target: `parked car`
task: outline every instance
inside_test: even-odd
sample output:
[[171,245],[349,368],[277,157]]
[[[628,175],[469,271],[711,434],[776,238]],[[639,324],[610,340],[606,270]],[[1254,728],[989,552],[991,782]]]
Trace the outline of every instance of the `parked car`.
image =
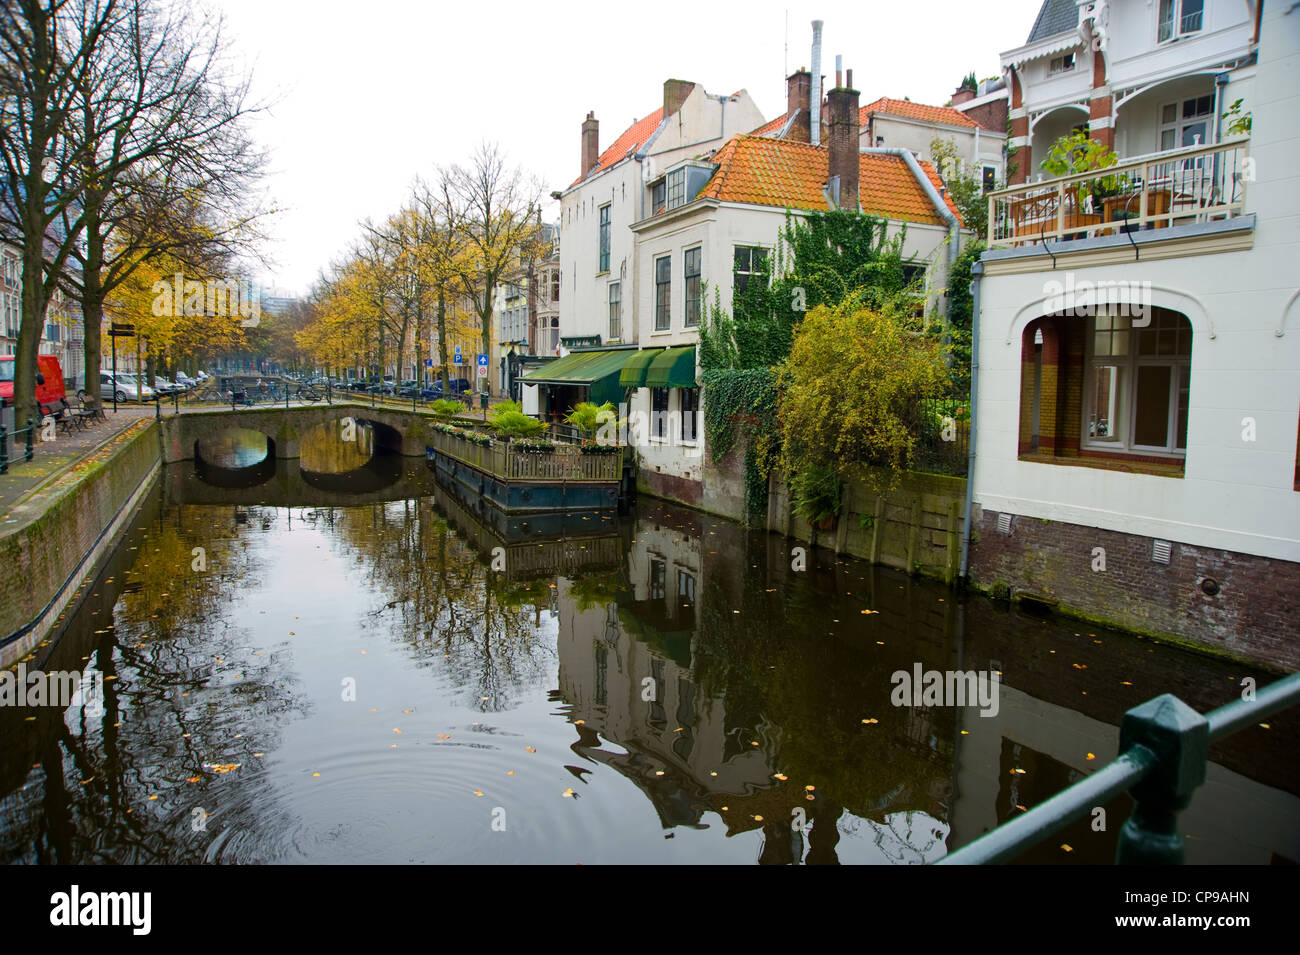
[[101,371],[100,384],[101,398],[106,401],[113,400],[120,402],[131,400],[146,400],[153,397],[153,391],[148,385],[143,386],[143,397],[141,397],[141,387],[133,374],[119,372],[115,379],[111,372]]
[[[468,378],[455,378],[449,380],[446,398],[469,393],[472,389]],[[431,387],[422,390],[422,396],[431,399],[438,399],[444,397],[442,383],[440,379],[432,383]]]
[[[62,370],[57,357],[49,355],[37,355],[36,397],[41,415],[53,414],[57,417],[61,416],[66,395]],[[0,357],[0,399],[12,404],[14,400],[14,388],[15,360],[13,356]]]
[[161,394],[169,394],[186,390],[185,386],[177,382],[162,376],[155,375],[153,388]]

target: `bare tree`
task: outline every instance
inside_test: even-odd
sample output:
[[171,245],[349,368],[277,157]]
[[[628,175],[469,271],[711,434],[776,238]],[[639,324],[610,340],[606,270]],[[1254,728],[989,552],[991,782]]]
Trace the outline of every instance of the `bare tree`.
[[249,103],[247,77],[229,74],[223,64],[223,22],[207,15],[198,23],[183,5],[158,10],[145,3],[133,2],[100,42],[90,68],[74,86],[73,121],[84,166],[78,203],[85,242],[71,251],[80,273],[65,276],[83,311],[86,391],[97,398],[104,301],[145,262],[162,255],[196,272],[209,274],[249,250],[260,236],[254,226],[264,213],[252,191],[265,166],[265,154],[252,145],[243,120],[258,107]]
[[539,220],[542,192],[541,184],[518,167],[509,167],[498,146],[484,143],[475,153],[469,166],[454,165],[440,172],[460,211],[457,226],[469,253],[458,273],[463,292],[472,299],[481,324],[481,344],[484,355],[490,353],[492,324],[496,290],[503,276],[540,238]]
[[14,396],[18,423],[35,416],[36,357],[49,303],[60,284],[67,261],[80,239],[83,226],[78,200],[87,165],[71,121],[78,89],[84,88],[106,35],[117,28],[129,13],[130,4],[112,0],[9,0],[0,10],[0,161],[3,165],[4,187],[0,192],[0,226],[21,244],[23,269],[22,316],[15,359]]

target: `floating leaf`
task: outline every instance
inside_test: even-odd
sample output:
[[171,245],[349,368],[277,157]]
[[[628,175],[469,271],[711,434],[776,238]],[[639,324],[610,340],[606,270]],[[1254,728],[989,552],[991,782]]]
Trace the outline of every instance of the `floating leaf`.
[[534,746],[529,745],[525,747],[527,753],[536,753],[537,751]]

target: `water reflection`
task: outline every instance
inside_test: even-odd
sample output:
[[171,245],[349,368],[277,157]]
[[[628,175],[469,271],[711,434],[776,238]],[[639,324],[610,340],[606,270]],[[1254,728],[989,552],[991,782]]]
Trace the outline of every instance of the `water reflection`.
[[303,470],[323,475],[345,473],[365,466],[376,451],[374,427],[368,423],[347,418],[313,427],[304,432],[300,441],[300,465]]
[[271,440],[261,432],[245,428],[231,428],[214,435],[196,440],[195,458],[217,468],[228,469],[238,469],[252,466],[267,459],[271,450]]
[[[628,521],[591,513],[558,524],[564,537],[540,539],[520,525],[480,520],[473,501],[420,483],[423,463],[400,462],[396,484],[374,492],[321,489],[285,463],[261,486],[217,489],[176,466],[59,640],[39,650],[45,668],[91,667],[111,677],[104,716],[0,708],[0,858],[9,861],[322,861],[927,863],[1046,798],[1112,757],[1123,710],[1167,689],[1203,711],[1233,697],[1242,676],[1270,677],[1096,629],[1036,619],[899,575],[814,552],[806,572],[791,570],[787,540],[649,501]],[[1281,717],[1216,746],[1209,781],[1182,819],[1191,862],[1300,859],[1300,786],[1294,722]],[[1004,675],[999,713],[891,706],[889,674],[918,662],[928,669],[998,668]],[[1109,862],[1128,802],[1114,801],[1106,834],[1080,823],[1021,860],[1054,863]],[[205,570],[193,570],[195,547],[204,549]]]

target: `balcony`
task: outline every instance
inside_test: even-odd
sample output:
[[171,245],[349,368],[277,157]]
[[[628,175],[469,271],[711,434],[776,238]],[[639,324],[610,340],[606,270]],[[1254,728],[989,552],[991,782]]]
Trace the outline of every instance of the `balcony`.
[[989,193],[988,248],[1023,248],[1038,243],[1051,243],[1127,234],[1131,241],[1136,233],[1234,218],[1244,213],[1246,183],[1253,178],[1252,161],[1248,159],[1249,136],[1240,136],[1212,144],[1177,149],[1121,161],[1104,169],[1009,187]]

